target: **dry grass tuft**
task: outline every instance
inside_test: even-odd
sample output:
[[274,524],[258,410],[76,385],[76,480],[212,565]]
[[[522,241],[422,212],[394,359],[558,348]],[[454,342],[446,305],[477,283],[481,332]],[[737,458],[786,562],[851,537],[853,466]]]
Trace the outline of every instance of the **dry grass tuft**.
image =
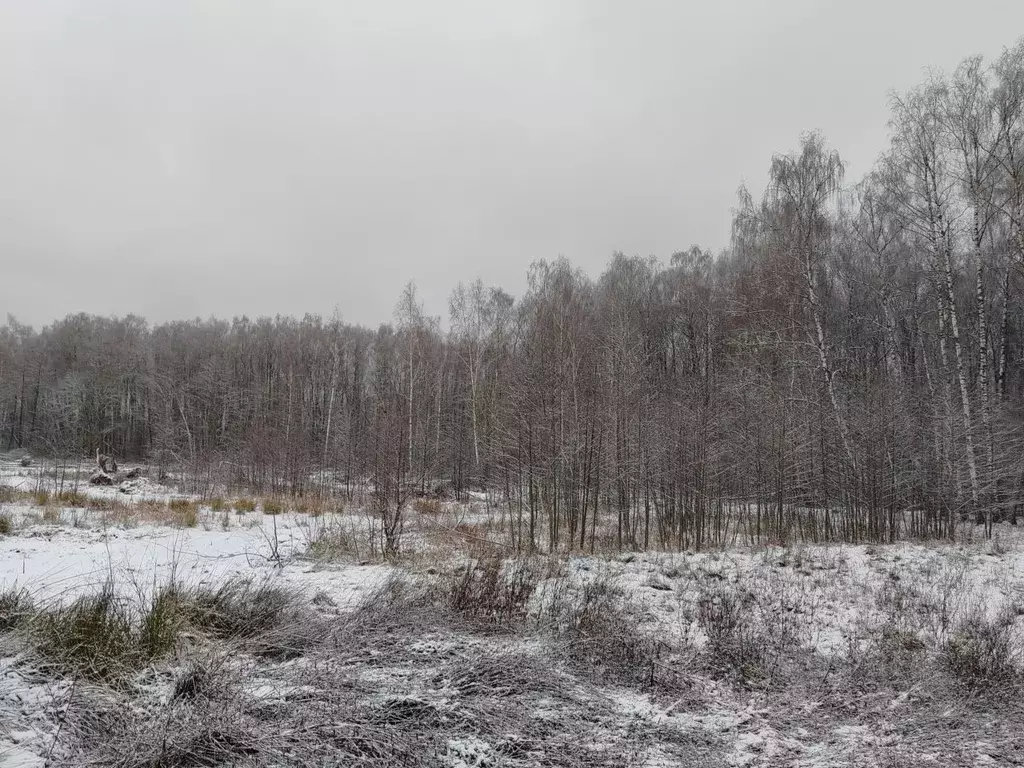
[[262,501],[261,507],[264,515],[278,515],[284,513],[287,509],[286,505],[281,499],[271,498],[267,498]]
[[33,623],[35,650],[44,662],[69,675],[112,682],[134,669],[139,657],[130,608],[125,600],[117,596],[112,583],[107,583],[99,593],[77,599],[69,605],[55,608],[41,613]]
[[36,611],[25,593],[0,594],[0,628],[27,625],[32,641],[32,650],[43,665],[64,674],[117,685],[154,660],[166,657],[177,648],[186,629],[217,641],[226,641],[247,652],[262,657],[281,659],[298,657],[325,637],[325,627],[298,596],[271,584],[236,580],[215,589],[185,588],[173,583],[157,590],[147,605],[142,607],[118,593],[111,581],[98,592],[42,611]]
[[670,688],[675,686],[675,670],[657,663],[660,658],[671,650],[669,646],[641,629],[641,617],[637,607],[628,600],[625,592],[606,574],[599,574],[595,578],[572,584],[568,579],[558,579],[543,592],[537,619],[538,630],[548,637],[582,670],[598,679],[609,678],[633,685]]
[[181,594],[179,601],[183,606],[188,624],[194,629],[217,639],[241,643],[252,653],[264,657],[287,658],[299,656],[322,639],[326,631],[321,621],[311,613],[298,595],[268,582],[256,582],[244,579],[235,579],[215,589],[193,589]]
[[257,507],[257,504],[255,500],[250,498],[240,498],[234,501],[233,507],[237,514],[241,514],[250,513],[255,511]]
[[168,501],[168,508],[173,515],[177,523],[183,527],[197,527],[199,519],[199,509],[198,504],[194,501],[186,499],[172,499]]
[[35,613],[35,607],[30,595],[26,590],[12,587],[0,592],[0,632],[7,632],[24,627]]
[[420,514],[436,516],[443,512],[444,508],[440,500],[422,497],[415,499],[412,503],[413,509]]
[[105,511],[114,509],[118,507],[123,507],[125,504],[118,499],[111,499],[88,496],[85,500],[84,507],[93,511]]
[[56,497],[58,503],[66,507],[79,508],[86,508],[89,502],[86,494],[76,490],[67,490],[59,493]]
[[305,528],[307,539],[307,556],[315,560],[326,562],[344,560],[359,560],[366,549],[360,545],[360,535],[353,522],[342,518],[323,518],[314,515]]
[[42,522],[49,525],[56,525],[62,523],[62,511],[61,507],[54,505],[48,505],[43,509],[42,516]]

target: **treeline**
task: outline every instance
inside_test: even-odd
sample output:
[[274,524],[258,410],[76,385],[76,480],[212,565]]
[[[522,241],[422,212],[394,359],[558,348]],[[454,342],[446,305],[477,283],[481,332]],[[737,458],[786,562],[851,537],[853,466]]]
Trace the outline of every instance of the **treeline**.
[[892,100],[892,144],[868,177],[847,186],[840,157],[816,134],[804,136],[797,150],[771,159],[769,186],[760,200],[741,190],[731,246],[717,256],[693,246],[666,263],[616,254],[596,281],[564,260],[534,263],[522,298],[479,284],[459,285],[451,296],[448,330],[426,313],[409,285],[397,305],[392,323],[373,331],[318,317],[179,322],[150,326],[141,318],[68,317],[38,332],[10,320],[0,332],[0,445],[61,457],[104,452],[189,469],[193,478],[232,481],[272,491],[315,492],[328,478],[354,492],[367,486],[397,536],[405,498],[441,484],[458,494],[474,488],[497,490],[519,545],[592,548],[595,536],[613,537],[617,546],[707,546],[725,537],[887,540],[904,535],[949,535],[959,520],[1015,519],[1024,489],[1024,40],[990,65],[976,58]]

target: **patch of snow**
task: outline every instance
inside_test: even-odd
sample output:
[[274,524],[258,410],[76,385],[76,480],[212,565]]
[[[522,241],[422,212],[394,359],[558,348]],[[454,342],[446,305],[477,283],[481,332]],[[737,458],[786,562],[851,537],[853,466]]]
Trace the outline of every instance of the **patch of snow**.
[[341,609],[353,607],[392,571],[388,566],[351,566],[318,569],[298,557],[308,548],[308,519],[303,515],[253,516],[250,527],[232,527],[227,530],[172,527],[148,524],[128,528],[106,527],[77,527],[34,525],[0,539],[0,588],[26,588],[38,602],[66,600],[97,590],[109,580],[132,595],[149,596],[155,588],[174,580],[187,585],[213,585],[238,577],[274,577],[314,592],[325,592]]
[[447,744],[445,763],[450,768],[482,768],[498,764],[494,752],[489,743],[474,737],[468,737],[459,739],[450,739]]
[[42,757],[19,746],[15,745],[7,746],[0,740],[0,768],[43,768],[46,764],[46,760]]

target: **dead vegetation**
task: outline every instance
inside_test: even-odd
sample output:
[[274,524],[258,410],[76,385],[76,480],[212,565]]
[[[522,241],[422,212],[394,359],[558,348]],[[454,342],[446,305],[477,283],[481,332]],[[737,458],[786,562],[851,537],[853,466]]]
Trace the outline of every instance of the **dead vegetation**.
[[240,498],[235,500],[234,505],[234,510],[239,514],[244,514],[254,512],[257,506],[257,502],[253,499],[249,498]]
[[266,582],[234,580],[217,587],[186,587],[172,583],[156,590],[144,603],[109,580],[95,593],[47,606],[36,606],[25,590],[10,590],[0,594],[0,632],[18,632],[35,664],[53,674],[99,682],[116,687],[123,685],[153,662],[173,656],[187,640],[194,643],[196,636],[226,643],[238,652],[269,658],[291,658],[302,654],[322,633],[322,622],[305,607],[301,597]]
[[[488,538],[496,532],[445,509],[409,532],[409,548],[395,562],[395,577],[353,613],[342,613],[326,592],[308,600],[277,583],[237,581],[202,588],[171,584],[143,599],[110,587],[63,606],[35,605],[27,593],[0,594],[0,635],[20,643],[25,659],[49,678],[76,682],[59,742],[57,763],[122,766],[331,764],[463,766],[714,764],[786,765],[825,749],[833,766],[912,765],[939,749],[938,765],[971,765],[976,732],[1004,753],[1023,747],[1011,723],[1024,713],[1019,600],[987,601],[967,555],[950,549],[904,564],[897,548],[861,548],[871,579],[853,584],[848,569],[846,548],[759,548],[739,571],[728,552],[688,556],[626,554],[615,557],[515,556]],[[372,518],[304,515],[300,524],[315,569],[374,559]],[[826,648],[819,643],[823,622],[841,604],[867,608],[852,630]],[[182,501],[142,508],[177,519],[195,509],[205,527],[214,506]]]
[[[776,734],[748,764],[784,765],[777,743],[787,743],[790,757],[830,744],[831,765],[909,765],[940,743],[951,757],[938,765],[965,765],[967,734],[986,725],[987,740],[1002,750],[1019,747],[1011,721],[1021,713],[1021,663],[1014,638],[1015,610],[987,611],[960,580],[958,563],[925,568],[923,577],[883,581],[874,597],[881,621],[842,653],[823,656],[807,643],[814,605],[793,585],[820,566],[809,554],[764,562],[766,575],[754,579],[710,578],[715,570],[667,565],[648,589],[656,595],[679,594],[681,632],[652,619],[646,603],[606,565],[543,557],[511,558],[491,554],[418,577],[401,570],[352,613],[339,613],[326,595],[309,600],[270,582],[230,582],[214,589],[168,585],[143,602],[119,595],[112,585],[63,607],[36,607],[24,592],[0,595],[0,631],[29,643],[36,668],[82,682],[67,702],[56,764],[121,766],[268,765],[607,766],[665,764],[699,766],[736,761],[737,734],[706,719],[710,712],[742,712],[753,694],[759,703],[744,732]],[[867,741],[837,740],[836,730],[877,721],[882,735]],[[903,729],[901,740],[883,736],[891,726]]]
[[0,592],[0,632],[8,632],[23,626],[34,613],[33,601],[27,590],[21,588],[13,587]]

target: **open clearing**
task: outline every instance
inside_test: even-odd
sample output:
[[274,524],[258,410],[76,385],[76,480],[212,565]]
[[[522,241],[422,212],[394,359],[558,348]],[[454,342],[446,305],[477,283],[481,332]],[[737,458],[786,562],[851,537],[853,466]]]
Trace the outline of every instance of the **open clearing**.
[[[334,536],[351,543],[367,527],[362,513],[216,512],[201,503],[184,524],[140,506],[137,511],[35,504],[20,494],[3,506],[10,530],[0,541],[0,669],[0,767],[56,765],[165,766],[205,765],[670,766],[942,766],[1023,764],[1021,655],[1024,606],[1024,538],[1008,525],[989,541],[875,546],[758,547],[695,553],[563,554],[513,558],[474,539],[437,536],[479,512],[451,502],[429,515],[410,513],[407,555],[391,562],[317,547]],[[83,605],[91,606],[88,642],[96,641],[95,623],[119,627],[121,645],[139,647],[159,612],[169,641],[145,657],[108,650],[85,657],[47,631],[81,631]]]

